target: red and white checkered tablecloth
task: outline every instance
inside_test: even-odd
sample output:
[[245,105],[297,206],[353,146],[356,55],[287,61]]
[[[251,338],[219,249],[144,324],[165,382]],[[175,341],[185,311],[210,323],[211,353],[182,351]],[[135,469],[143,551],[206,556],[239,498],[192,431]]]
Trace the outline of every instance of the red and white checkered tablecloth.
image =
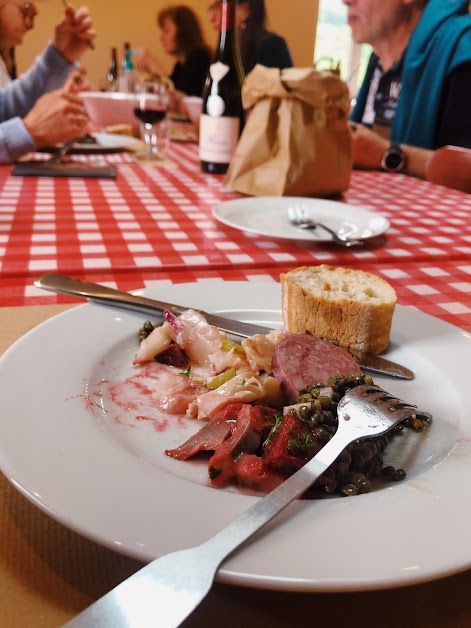
[[[449,261],[445,262],[369,263],[358,265],[361,269],[377,274],[393,285],[397,293],[399,304],[413,306],[430,315],[434,316],[471,332],[471,260],[460,262]],[[280,266],[276,268],[216,270],[152,271],[138,271],[129,273],[104,271],[74,276],[84,280],[93,281],[126,291],[162,284],[174,283],[209,282],[225,281],[278,282],[280,273],[288,271],[292,266]],[[0,279],[1,300],[6,304],[19,305],[32,305],[62,303],[78,303],[77,299],[44,291],[34,287],[32,278],[11,277]],[[190,307],[191,303],[180,303]]]
[[111,155],[106,158],[119,164],[119,177],[115,180],[10,177],[8,165],[0,169],[0,277],[30,276],[49,271],[72,274],[106,271],[128,271],[201,269],[260,268],[275,267],[281,264],[294,266],[322,262],[355,265],[362,263],[459,259],[471,252],[471,196],[407,177],[377,172],[354,172],[350,189],[344,196],[345,201],[379,212],[390,220],[391,228],[387,234],[361,249],[347,250],[328,244],[314,245],[274,239],[247,233],[221,225],[212,218],[211,211],[215,203],[239,196],[225,189],[222,178],[204,174],[200,171],[195,144],[174,144],[170,156],[179,164],[175,167],[137,166],[129,155]]
[[[210,281],[215,279],[259,281],[263,279],[277,280],[281,271],[305,264],[325,263],[362,268],[382,275],[396,287],[400,303],[416,307],[471,331],[471,195],[400,175],[377,172],[353,172],[350,188],[341,199],[353,205],[362,206],[386,216],[392,224],[386,234],[360,249],[348,250],[329,244],[313,245],[258,236],[223,226],[212,218],[211,210],[216,203],[241,196],[224,188],[222,177],[201,173],[195,144],[174,143],[169,154],[175,165],[158,167],[140,165],[128,154],[107,155],[106,160],[118,164],[120,176],[115,180],[10,177],[10,166],[0,167],[0,306],[63,302],[68,299],[36,290],[33,285],[34,278],[43,272],[57,272],[108,284],[127,290],[143,287],[150,281]],[[100,159],[80,156],[81,160]]]

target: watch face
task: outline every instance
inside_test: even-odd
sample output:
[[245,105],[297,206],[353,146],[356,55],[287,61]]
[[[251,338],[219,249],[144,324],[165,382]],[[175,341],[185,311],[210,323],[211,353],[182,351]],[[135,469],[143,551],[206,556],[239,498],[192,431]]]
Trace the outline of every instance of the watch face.
[[382,166],[385,170],[393,172],[398,172],[402,170],[405,164],[405,157],[403,152],[401,148],[392,146],[388,149],[383,156],[382,162]]
[[389,169],[390,169],[394,170],[398,168],[402,165],[403,161],[402,155],[397,153],[398,152],[392,152],[387,155],[386,159],[386,163]]

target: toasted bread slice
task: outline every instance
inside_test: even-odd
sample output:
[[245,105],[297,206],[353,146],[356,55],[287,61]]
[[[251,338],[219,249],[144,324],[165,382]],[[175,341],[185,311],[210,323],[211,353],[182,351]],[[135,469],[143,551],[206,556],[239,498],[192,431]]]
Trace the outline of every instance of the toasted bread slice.
[[300,267],[281,275],[283,321],[287,331],[299,333],[309,333],[338,343],[353,353],[359,351],[377,353],[384,351],[389,345],[392,320],[397,298],[394,288],[387,282],[381,278],[365,271],[333,267],[326,265]]
[[132,136],[132,127],[130,124],[126,124],[122,123],[124,124],[117,124],[108,126],[105,128],[105,132],[111,134],[127,135]]

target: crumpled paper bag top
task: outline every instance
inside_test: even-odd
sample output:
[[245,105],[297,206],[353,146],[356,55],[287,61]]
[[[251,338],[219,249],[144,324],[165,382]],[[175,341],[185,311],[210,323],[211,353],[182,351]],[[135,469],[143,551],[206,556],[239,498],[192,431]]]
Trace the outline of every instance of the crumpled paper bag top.
[[350,97],[348,87],[336,74],[328,71],[319,71],[312,68],[288,68],[281,71],[277,68],[268,68],[261,65],[256,65],[246,78],[242,90],[242,102],[244,109],[251,109],[260,99],[269,98],[287,99],[294,98],[314,106],[321,107],[332,105],[340,107],[347,117],[350,109]]
[[226,186],[233,190],[255,196],[273,195],[314,196],[328,196],[348,189],[352,166],[351,133],[348,122],[350,99],[348,87],[335,73],[307,68],[293,68],[282,70],[257,65],[246,77],[242,91],[242,104],[248,112],[245,126],[235,150],[225,180]]

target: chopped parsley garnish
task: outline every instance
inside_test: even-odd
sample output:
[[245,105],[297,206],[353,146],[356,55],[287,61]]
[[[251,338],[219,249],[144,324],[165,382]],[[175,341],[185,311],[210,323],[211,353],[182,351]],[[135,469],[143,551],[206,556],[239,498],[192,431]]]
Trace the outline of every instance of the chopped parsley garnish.
[[189,377],[190,376],[191,366],[190,364],[185,370],[179,373],[181,375]]
[[263,447],[267,446],[267,445],[272,439],[274,435],[281,425],[282,424],[282,420],[283,418],[281,414],[276,414],[275,417],[275,423],[263,444]]
[[314,446],[316,442],[311,436],[310,434],[305,434],[299,436],[296,438],[289,441],[288,448],[291,450],[299,451],[307,453]]

